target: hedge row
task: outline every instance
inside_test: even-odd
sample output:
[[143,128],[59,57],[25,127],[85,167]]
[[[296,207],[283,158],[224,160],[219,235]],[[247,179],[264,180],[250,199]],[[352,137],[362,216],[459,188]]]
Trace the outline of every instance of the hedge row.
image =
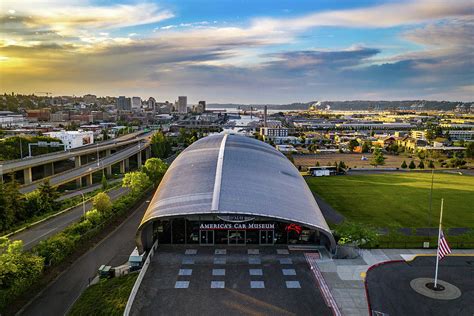
[[[1,282],[0,295],[0,311],[3,311],[9,302],[27,292],[32,285],[41,278],[45,271],[41,263],[48,267],[53,267],[58,265],[64,261],[78,249],[83,244],[95,236],[112,220],[124,214],[140,200],[153,187],[151,186],[146,190],[137,193],[130,193],[119,198],[114,202],[110,211],[101,213],[96,210],[89,211],[79,222],[70,225],[64,230],[41,242],[33,248],[31,253],[25,252],[17,256],[17,261],[20,261],[19,266],[25,266],[26,269],[33,262],[37,265],[40,261],[40,269],[35,269],[33,274],[29,268],[30,274],[23,278],[20,271],[16,272],[15,282],[13,282],[7,286]],[[0,281],[4,280],[1,277]]]

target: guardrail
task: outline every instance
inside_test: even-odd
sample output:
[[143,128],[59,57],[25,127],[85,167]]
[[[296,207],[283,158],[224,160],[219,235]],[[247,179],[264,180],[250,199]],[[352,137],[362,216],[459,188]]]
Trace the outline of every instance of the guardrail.
[[155,252],[158,245],[158,241],[157,239],[153,245],[153,246],[148,254],[146,259],[135,282],[127,302],[123,315],[125,316],[129,316],[133,303],[142,281],[150,264],[152,258]]
[[[396,248],[403,249],[435,249],[437,246],[436,242],[430,242],[430,247],[428,248],[423,247],[423,242],[414,242],[389,241],[385,242],[380,242],[375,246],[371,249],[378,248],[387,248],[398,249]],[[450,247],[453,249],[474,249],[474,242],[449,242]]]
[[[130,146],[107,157],[105,157],[99,162],[95,161],[87,164],[82,165],[79,167],[71,169],[40,179],[36,180],[30,184],[24,185],[20,188],[20,192],[25,193],[29,192],[35,189],[39,184],[49,180],[53,186],[58,186],[78,178],[78,177],[71,176],[71,178],[67,178],[62,180],[54,181],[54,179],[59,179],[59,178],[68,174],[82,170],[81,176],[83,176],[99,171],[120,161],[120,160],[128,158],[134,155],[138,152],[150,146],[150,142],[146,142],[139,148],[134,148],[134,146]],[[131,152],[128,155],[127,152]]]

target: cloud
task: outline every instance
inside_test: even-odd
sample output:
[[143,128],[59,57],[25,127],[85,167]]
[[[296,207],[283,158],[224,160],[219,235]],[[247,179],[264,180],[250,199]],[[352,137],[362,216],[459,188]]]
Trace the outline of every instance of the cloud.
[[282,53],[268,54],[267,56],[277,59],[276,60],[266,63],[265,67],[278,67],[290,70],[311,70],[315,68],[326,69],[342,69],[363,64],[368,59],[380,53],[380,49],[361,47],[356,46],[345,50],[335,51],[326,50],[326,51],[315,50],[297,51],[291,51]]
[[101,35],[107,31],[127,27],[155,23],[174,17],[171,11],[162,9],[155,4],[151,3],[122,4],[103,6],[92,5],[81,1],[40,1],[34,0],[29,2],[19,1],[6,1],[1,7],[10,8],[7,12],[0,13],[0,35],[4,43],[10,43],[31,46],[41,42],[79,42],[83,39],[86,44],[104,41],[113,41],[112,37]]
[[262,18],[255,19],[252,26],[253,29],[263,31],[275,30],[298,31],[320,26],[367,27],[365,28],[384,27],[390,27],[418,23],[451,17],[459,17],[472,15],[472,2],[469,0],[445,1],[441,0],[420,0],[416,1],[402,1],[394,3],[382,4],[377,6],[355,9],[337,10],[318,12],[297,17],[284,19]]
[[[215,100],[243,102],[289,102],[297,100],[362,98],[367,96],[380,97],[384,92],[387,97],[400,98],[412,96],[448,95],[468,98],[473,80],[472,40],[473,25],[466,1],[462,0],[451,3],[426,0],[384,4],[366,8],[318,12],[291,18],[258,18],[237,26],[206,21],[172,24],[159,27],[148,35],[140,30],[140,37],[128,28],[118,36],[116,31],[128,26],[154,23],[168,19],[173,16],[172,12],[149,2],[104,7],[78,1],[43,1],[33,0],[36,5],[27,6],[22,2],[11,2],[3,7],[16,12],[0,15],[0,61],[5,80],[1,85],[8,91],[30,92],[53,87],[65,93],[139,94],[164,94],[163,98],[172,99],[171,95],[188,94]],[[323,26],[358,28],[392,27],[409,24],[400,36],[405,41],[417,45],[417,49],[388,57],[376,42],[337,49],[303,47],[299,41],[307,30]]]

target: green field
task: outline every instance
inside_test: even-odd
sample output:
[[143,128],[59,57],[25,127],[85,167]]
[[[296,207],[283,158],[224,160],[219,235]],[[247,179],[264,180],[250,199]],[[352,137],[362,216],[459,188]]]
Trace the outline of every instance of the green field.
[[[372,225],[376,227],[387,227],[395,225],[416,228],[428,227],[429,219],[429,202],[431,179],[431,173],[387,173],[383,174],[352,175],[323,177],[305,177],[311,190],[316,193],[349,220]],[[444,204],[443,227],[474,227],[474,176],[435,173],[434,178],[433,200],[431,226],[436,227],[439,221],[441,198],[444,198]]]
[[138,275],[138,273],[133,273],[128,275],[101,281],[97,284],[88,287],[74,305],[68,315],[75,315],[79,316],[90,315],[115,315],[119,316],[123,315],[124,310],[129,296]]

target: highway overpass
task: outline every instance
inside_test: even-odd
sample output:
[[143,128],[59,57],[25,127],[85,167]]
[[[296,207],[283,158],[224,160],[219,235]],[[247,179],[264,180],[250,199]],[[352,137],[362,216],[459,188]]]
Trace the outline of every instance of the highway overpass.
[[[54,163],[67,160],[74,160],[74,166],[76,169],[84,165],[84,159],[88,163],[87,155],[99,155],[102,153],[106,158],[112,155],[112,150],[118,150],[144,142],[147,143],[151,137],[152,133],[140,131],[123,136],[119,138],[78,148],[73,150],[57,152],[43,155],[0,163],[0,175],[3,179],[6,175],[22,171],[23,175],[21,183],[28,186],[36,181],[55,176],[54,167]],[[36,167],[44,167],[43,177],[39,179],[34,179],[32,169]]]
[[58,186],[76,180],[80,186],[82,183],[82,178],[86,178],[86,185],[92,185],[92,174],[98,171],[105,170],[108,175],[111,175],[112,171],[112,165],[119,163],[120,165],[120,173],[125,173],[129,166],[129,158],[136,155],[138,167],[142,165],[142,152],[145,151],[145,160],[151,156],[150,139],[142,139],[138,143],[131,145],[126,148],[99,160],[79,166],[73,169],[44,178],[24,185],[20,188],[20,192],[25,193],[33,191],[42,183],[46,180],[48,180],[52,186]]

